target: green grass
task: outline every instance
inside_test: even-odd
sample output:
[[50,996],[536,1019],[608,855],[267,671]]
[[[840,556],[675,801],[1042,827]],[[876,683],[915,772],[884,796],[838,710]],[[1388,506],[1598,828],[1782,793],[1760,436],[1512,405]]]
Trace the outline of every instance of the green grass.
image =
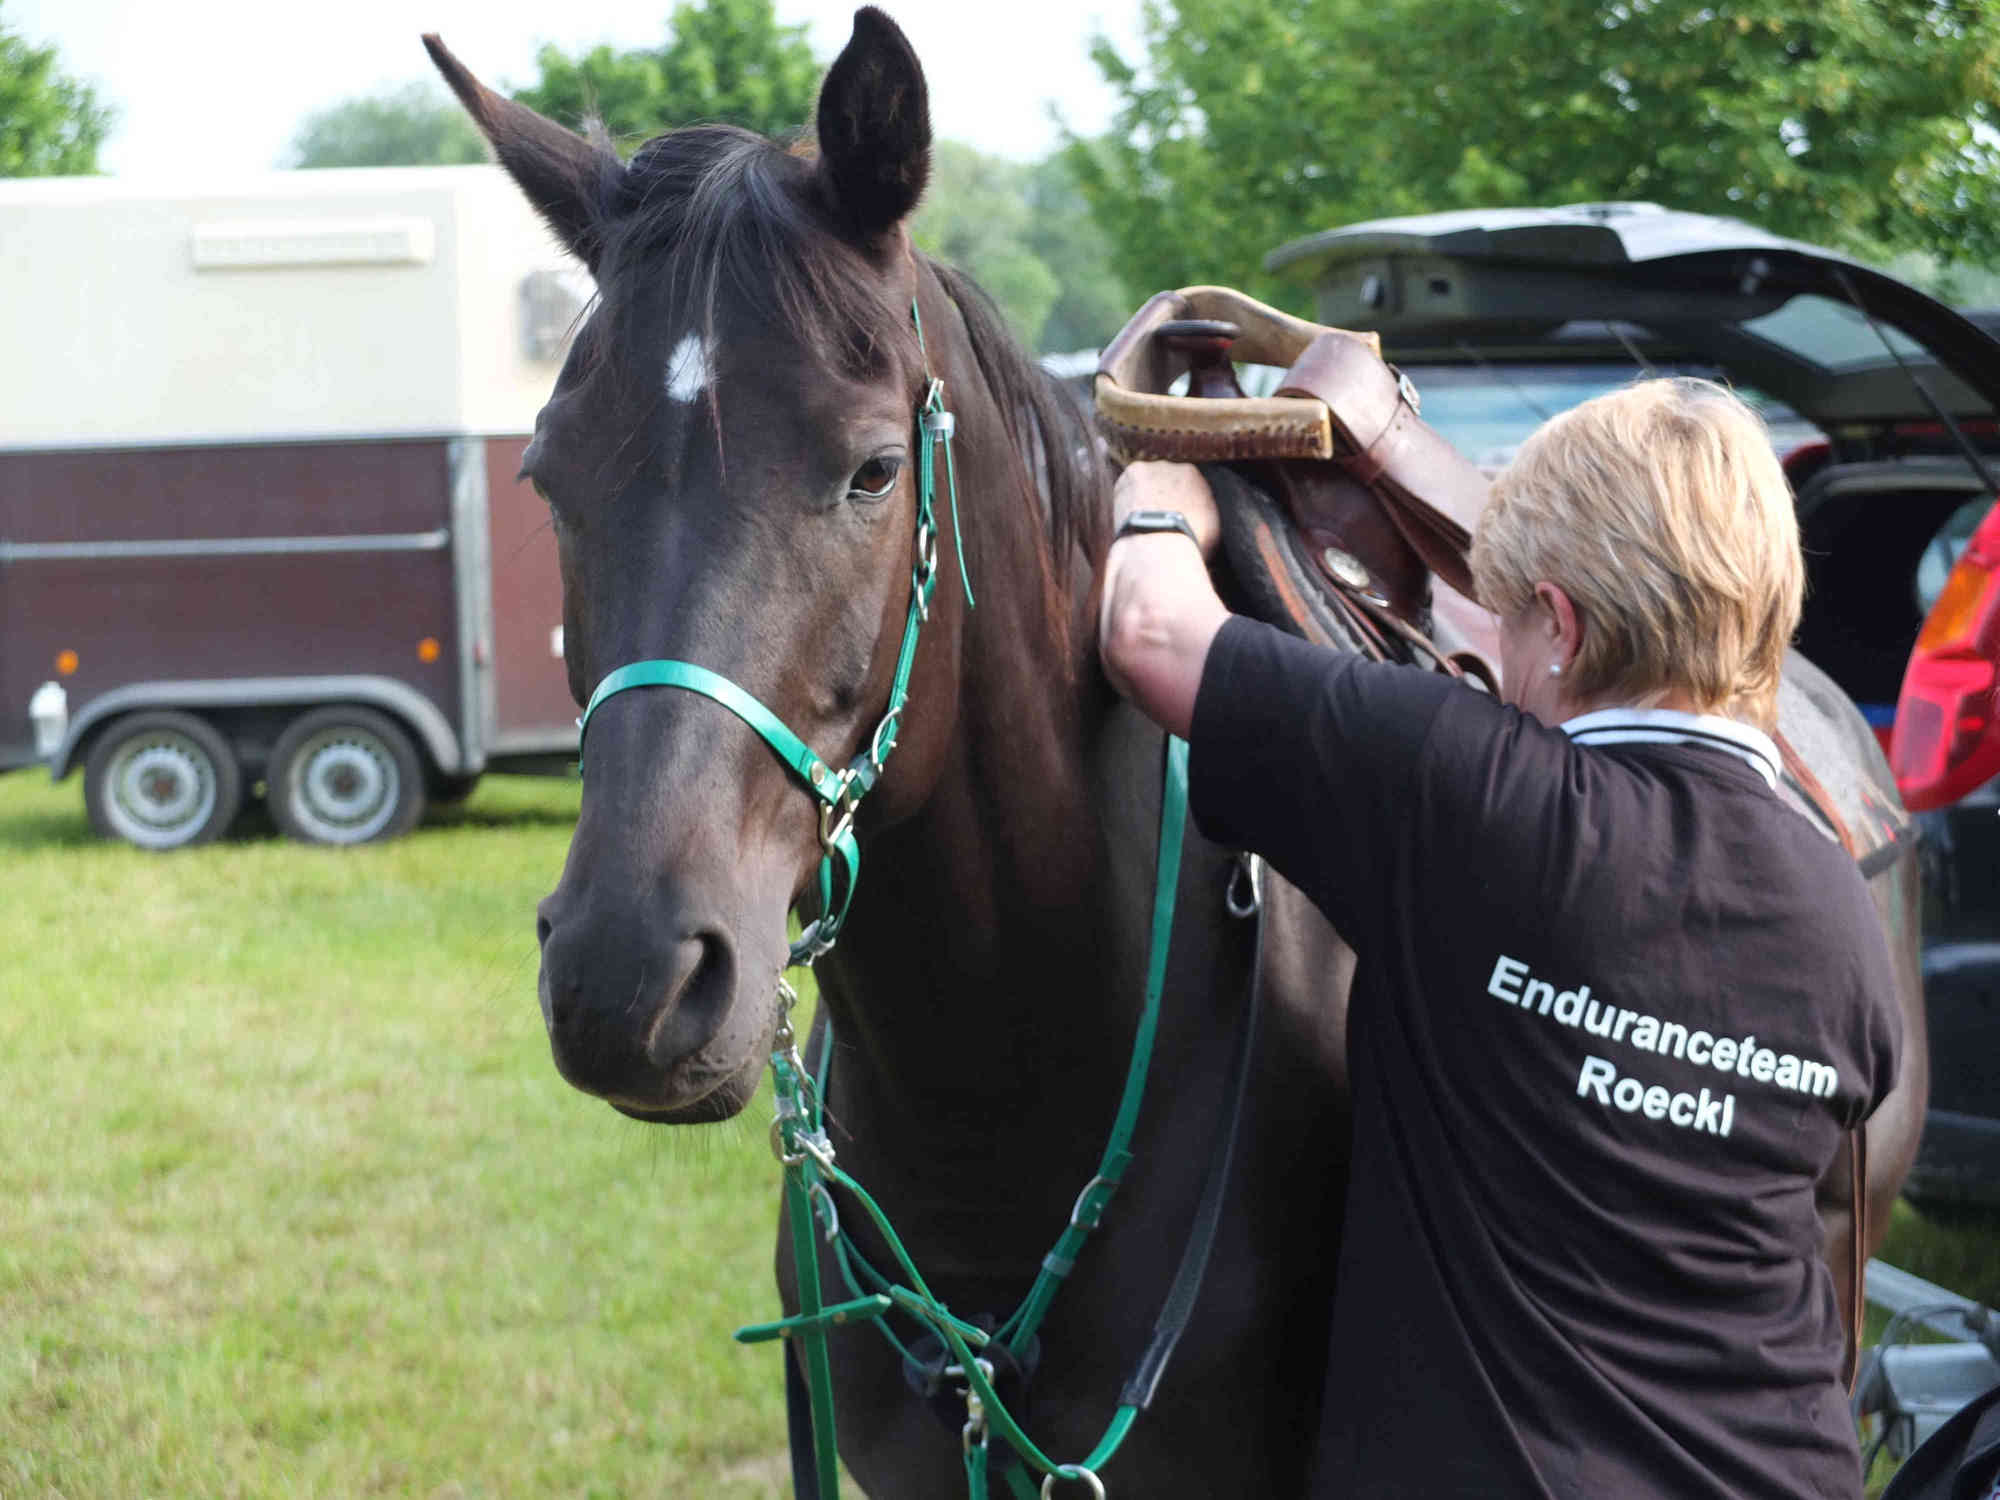
[[781,1378],[775,1346],[743,1350],[727,1337],[736,1324],[775,1315],[770,1270],[776,1180],[756,1105],[737,1123],[702,1131],[649,1130],[568,1089],[550,1066],[534,994],[533,904],[555,880],[576,809],[576,783],[498,778],[400,843],[351,851],[306,849],[263,835],[163,858],[91,839],[77,790],[29,772],[0,779],[0,1497],[106,1500],[127,1496],[764,1496],[783,1492]]
[[[730,1125],[681,1132],[637,1126],[567,1088],[550,1065],[534,995],[533,904],[555,881],[578,805],[576,783],[497,777],[399,843],[350,851],[299,848],[256,828],[221,846],[161,857],[92,839],[77,789],[29,772],[0,778],[0,1500],[121,1500],[125,1497],[757,1497],[785,1492],[781,1382],[776,1346],[735,1347],[731,1328],[775,1315],[769,1268],[777,1178],[763,1140],[764,1102]],[[2000,1235],[1985,1225],[1940,1226],[1900,1207],[1882,1257],[1963,1294],[2000,1305]]]

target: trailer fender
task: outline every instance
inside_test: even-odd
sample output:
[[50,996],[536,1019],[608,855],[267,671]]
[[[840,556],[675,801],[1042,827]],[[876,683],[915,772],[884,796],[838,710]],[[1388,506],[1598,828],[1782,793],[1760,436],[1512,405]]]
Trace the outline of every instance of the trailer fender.
[[450,775],[473,773],[482,768],[466,765],[460,740],[444,712],[429,698],[395,678],[369,675],[318,676],[140,682],[124,685],[92,699],[73,714],[66,735],[50,762],[52,779],[61,780],[75,768],[78,751],[94,728],[118,713],[144,708],[212,709],[295,704],[304,707],[336,702],[363,703],[396,715],[418,735],[440,774]]

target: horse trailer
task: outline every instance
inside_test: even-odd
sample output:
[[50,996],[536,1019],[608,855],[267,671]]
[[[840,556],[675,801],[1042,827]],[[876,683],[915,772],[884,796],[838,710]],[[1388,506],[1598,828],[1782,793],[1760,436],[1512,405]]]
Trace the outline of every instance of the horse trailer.
[[108,179],[39,179],[0,184],[0,256],[15,293],[0,303],[0,329],[16,355],[0,406],[0,771],[44,764],[58,780],[78,771],[97,831],[160,850],[219,836],[260,782],[279,828],[308,841],[351,844],[407,830],[428,802],[463,796],[482,771],[566,769],[578,740],[562,657],[561,586],[545,507],[517,475],[524,446],[591,285],[493,166],[279,172],[230,186],[175,190]]

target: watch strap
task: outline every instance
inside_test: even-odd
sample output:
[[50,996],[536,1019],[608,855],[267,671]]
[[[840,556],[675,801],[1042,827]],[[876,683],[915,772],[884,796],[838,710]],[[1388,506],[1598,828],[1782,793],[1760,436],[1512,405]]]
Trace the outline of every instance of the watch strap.
[[1179,532],[1200,547],[1200,541],[1186,515],[1179,511],[1166,509],[1143,509],[1130,512],[1120,523],[1113,540],[1132,535],[1141,535],[1168,532]]

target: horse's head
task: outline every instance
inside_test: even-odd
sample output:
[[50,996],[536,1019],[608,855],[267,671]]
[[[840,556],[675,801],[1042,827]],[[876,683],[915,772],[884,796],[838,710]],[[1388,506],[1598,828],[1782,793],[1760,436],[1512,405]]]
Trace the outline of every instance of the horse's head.
[[[920,276],[902,226],[926,183],[930,135],[924,77],[904,37],[881,12],[865,8],[821,89],[816,155],[726,127],[691,127],[653,139],[624,166],[611,151],[488,91],[431,37],[432,56],[525,194],[596,277],[600,295],[537,422],[524,467],[548,502],[560,544],[568,679],[580,705],[615,668],[659,658],[698,664],[750,693],[837,769],[868,746],[890,694],[912,585],[919,433],[928,370],[911,314]],[[541,999],[556,1064],[570,1082],[641,1118],[691,1122],[730,1116],[749,1100],[778,1017],[773,984],[786,952],[786,917],[821,858],[820,804],[741,719],[701,693],[660,687],[608,697],[589,717],[582,811],[560,884],[540,906]],[[956,598],[940,588],[912,688],[927,710],[908,726],[880,799],[890,813],[936,777],[955,691]]]

